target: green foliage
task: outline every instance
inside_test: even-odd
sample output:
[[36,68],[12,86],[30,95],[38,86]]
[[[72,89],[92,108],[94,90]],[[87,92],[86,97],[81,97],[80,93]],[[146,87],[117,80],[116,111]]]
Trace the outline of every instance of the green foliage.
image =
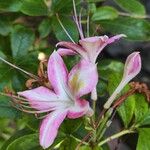
[[150,135],[149,137],[150,132],[150,128],[143,128],[139,129],[139,137],[137,146],[136,150],[149,150],[150,148],[150,141],[149,143],[150,139]]
[[38,138],[38,134],[34,133],[36,134],[31,134],[22,136],[18,138],[8,145],[7,150],[16,150],[16,148],[17,146],[17,149],[22,150],[28,150],[35,149],[42,150],[42,148],[40,148],[38,140],[39,140]]
[[136,15],[141,16],[145,16],[145,9],[144,5],[142,5],[139,1],[135,0],[129,0],[131,1],[123,0],[115,0],[115,1],[121,8],[130,13],[136,16]]
[[48,18],[47,19],[43,19],[38,28],[39,33],[41,38],[45,38],[47,36],[49,36],[47,35],[51,32],[52,28],[52,20]]
[[16,12],[21,8],[22,2],[21,0],[7,0],[3,1],[5,0],[0,0],[0,11],[9,12]]
[[16,58],[19,56],[20,57],[27,55],[28,51],[28,50],[31,46],[33,44],[34,38],[34,33],[29,29],[25,27],[20,25],[16,25],[13,29],[11,35],[11,45],[13,57]]
[[10,33],[11,29],[11,25],[8,21],[8,19],[7,21],[4,17],[0,16],[1,17],[0,22],[0,34],[4,36],[8,35]]
[[[70,18],[63,16],[61,16],[60,19],[64,27],[65,27],[67,31],[74,41],[78,41],[79,35],[78,31],[75,24]],[[56,37],[59,41],[69,41],[67,40],[71,41],[70,40],[64,31],[56,18],[57,17],[53,18],[53,20],[52,24],[54,33]]]
[[141,19],[136,19],[128,17],[119,17],[119,18],[112,20],[103,21],[99,22],[102,26],[104,29],[105,30],[110,32],[114,34],[118,34],[121,33],[126,34],[129,39],[133,40],[146,41],[150,40],[150,35],[149,31],[150,29],[150,25],[149,21],[148,21]]
[[[75,23],[72,17],[73,13],[72,0],[0,0],[0,57],[4,58],[10,62],[34,74],[37,74],[38,66],[38,56],[39,52],[43,52],[48,56],[54,50],[55,46],[58,41],[70,41],[64,30],[60,24],[59,19],[68,33],[77,44],[79,40],[79,34]],[[77,9],[77,14],[82,14],[82,22],[84,34],[86,35],[87,25],[87,14],[89,14],[90,30],[90,35],[100,35],[108,33],[113,34],[118,34],[123,33],[127,35],[129,40],[144,41],[150,41],[150,23],[147,17],[144,5],[140,1],[134,0],[114,0],[114,3],[118,4],[125,12],[121,12],[115,5],[110,6],[103,5],[104,0],[89,0],[87,1],[75,0]],[[12,106],[11,99],[5,96],[0,96],[0,148],[2,144],[1,150],[43,150],[39,145],[38,132],[41,120],[38,119],[31,115],[24,114],[16,109]],[[122,105],[117,110],[126,129],[131,126],[139,127],[139,136],[137,150],[146,150],[150,149],[149,142],[149,128],[142,128],[150,126],[150,110],[147,102],[142,94],[135,94],[132,96],[128,97]],[[62,150],[74,150],[79,143],[87,134],[89,132],[86,127],[89,127],[89,120],[85,118],[71,120],[67,118],[60,127],[58,135],[53,144],[49,149],[54,149],[54,148]],[[106,96],[107,92],[110,94],[115,90],[121,79],[124,65],[120,61],[104,60],[100,59],[97,66],[100,79],[97,88],[98,96]],[[5,87],[15,92],[27,89],[25,85],[26,80],[30,78],[21,72],[12,68],[4,63],[0,62],[0,92],[4,91]],[[72,57],[65,57],[64,59],[69,71],[80,59],[80,57],[76,56]],[[81,146],[80,150],[91,150],[90,144],[86,143],[86,146]],[[95,146],[94,150],[108,150],[109,148]],[[123,90],[118,97],[130,89],[129,88],[128,84]],[[100,32],[96,29],[100,26]]]
[[44,0],[36,0],[38,1],[32,0],[23,0],[22,6],[21,8],[21,12],[22,12],[27,15],[32,16],[44,16],[48,14],[48,9],[45,3],[44,4]]
[[104,7],[99,7],[93,15],[92,18],[93,21],[104,20],[110,20],[114,19],[118,17],[118,13],[117,10],[112,7],[106,6],[102,6]]

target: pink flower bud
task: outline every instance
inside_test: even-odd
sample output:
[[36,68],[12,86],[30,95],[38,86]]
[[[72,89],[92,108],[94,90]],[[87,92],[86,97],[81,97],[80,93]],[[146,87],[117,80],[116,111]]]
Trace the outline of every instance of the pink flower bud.
[[130,54],[127,59],[125,64],[124,71],[123,79],[128,81],[128,82],[133,78],[140,72],[141,68],[141,58],[139,52],[135,52],[131,54]]
[[104,107],[106,109],[108,109],[116,98],[117,96],[121,91],[127,84],[130,80],[131,80],[140,72],[141,68],[141,58],[139,52],[135,52],[131,54],[130,54],[127,59],[125,64],[123,77],[120,83],[113,93],[105,104]]

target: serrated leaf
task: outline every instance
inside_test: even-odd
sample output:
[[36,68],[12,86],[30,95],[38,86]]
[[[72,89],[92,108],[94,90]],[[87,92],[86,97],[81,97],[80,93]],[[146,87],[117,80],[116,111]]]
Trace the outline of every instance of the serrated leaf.
[[111,20],[103,21],[99,21],[100,24],[103,28],[105,30],[108,32],[110,32],[114,34],[118,34],[122,33],[127,35],[127,38],[131,40],[142,41],[149,41],[150,39],[150,23],[147,21],[143,19],[136,19],[128,17],[120,17],[116,19],[109,21]]
[[47,36],[48,36],[48,35],[50,32],[52,28],[52,24],[51,23],[52,21],[48,18],[43,20],[42,21],[39,26],[38,28],[39,34],[40,32],[40,37],[43,38]]
[[138,142],[136,150],[149,150],[150,148],[150,141],[149,143],[150,139],[150,135],[149,137],[150,133],[150,128],[140,128],[139,131],[139,135]]
[[[79,35],[77,28],[75,24],[70,18],[63,16],[59,17],[61,18],[61,21],[63,25],[67,31],[74,41],[78,41]],[[70,41],[70,40],[64,31],[56,18],[57,17],[53,18],[53,24],[52,22],[53,28],[53,30],[56,37],[59,41]]]
[[11,43],[12,53],[14,58],[23,56],[27,55],[28,51],[28,50],[31,46],[33,44],[34,38],[34,34],[30,29],[20,25],[16,25],[13,29],[11,35]]
[[0,0],[0,11],[9,12],[15,12],[19,11],[20,7],[21,9],[22,1],[20,0]]
[[48,14],[48,9],[45,3],[44,4],[44,0],[23,0],[23,3],[21,8],[21,12],[22,12],[27,15],[32,16],[44,16]]
[[129,0],[131,1],[125,0],[115,0],[115,1],[120,7],[126,11],[135,15],[136,17],[136,15],[139,16],[145,16],[145,11],[146,13],[144,5],[142,5],[139,1],[135,0]]
[[94,21],[103,20],[110,20],[114,19],[118,17],[118,12],[115,8],[108,6],[102,6],[104,7],[99,7],[94,13],[92,17],[93,22]]

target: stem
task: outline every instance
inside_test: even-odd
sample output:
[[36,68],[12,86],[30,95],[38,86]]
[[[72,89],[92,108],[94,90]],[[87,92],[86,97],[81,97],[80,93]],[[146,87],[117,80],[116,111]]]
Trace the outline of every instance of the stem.
[[39,78],[33,74],[26,71],[22,69],[11,63],[0,57],[0,60],[12,67],[24,73],[33,78],[37,80],[39,80]]
[[106,130],[108,126],[107,127],[108,120],[110,117],[113,111],[113,110],[111,107],[106,113],[104,117],[101,121],[100,127],[98,123],[97,129],[98,127],[97,134],[97,139],[100,140]]
[[126,134],[133,133],[135,133],[135,131],[129,129],[125,129],[127,130],[124,130],[109,137],[99,143],[98,146],[101,146],[106,143],[110,141],[120,137]]

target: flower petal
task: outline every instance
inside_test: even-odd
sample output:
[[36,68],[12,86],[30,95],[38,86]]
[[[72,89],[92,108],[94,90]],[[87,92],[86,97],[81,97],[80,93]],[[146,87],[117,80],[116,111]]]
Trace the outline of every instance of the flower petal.
[[63,48],[59,48],[57,51],[59,55],[63,56],[70,55],[75,55],[78,54],[74,51],[70,49]]
[[47,110],[51,108],[55,109],[57,107],[62,105],[60,101],[59,103],[59,99],[57,95],[47,88],[41,86],[41,87],[36,88],[31,90],[27,90],[22,92],[18,92],[18,95],[25,97],[29,102],[32,108],[39,110]]
[[86,114],[86,115],[91,116],[93,115],[93,111],[89,105],[89,102],[85,100],[82,100],[78,99],[77,101],[76,99],[75,105],[69,108],[67,116],[68,118],[72,118],[73,119],[81,117]]
[[79,42],[86,51],[88,55],[90,61],[94,63],[95,63],[97,57],[102,50],[107,44],[107,40],[109,39],[108,36],[104,35],[105,36],[98,36],[85,38],[79,41]]
[[97,69],[96,65],[84,60],[81,60],[77,65],[73,67],[74,68],[70,71],[69,75],[69,79],[68,84],[70,88],[73,95],[78,98],[86,94],[91,92],[95,87],[98,81],[98,76]]
[[68,79],[68,72],[63,60],[59,54],[55,51],[51,54],[51,55],[48,62],[48,77],[53,88],[57,95],[58,94],[60,96],[66,96],[66,94],[64,88],[66,87]]
[[55,46],[62,46],[66,48],[70,49],[76,52],[81,55],[84,59],[87,59],[87,55],[85,51],[82,47],[77,44],[75,44],[71,42],[62,42],[64,41],[60,42]]
[[141,58],[139,52],[133,52],[133,53],[129,55],[126,61],[124,69],[124,73],[123,78],[127,80],[130,80],[134,77],[140,72],[141,68]]
[[124,34],[120,34],[115,36],[114,36],[108,39],[107,43],[110,44],[116,41],[117,40],[118,40],[123,37],[128,37]]
[[61,124],[65,118],[67,114],[67,111],[69,110],[59,109],[61,110],[57,110],[50,113],[42,122],[40,129],[40,145],[45,149],[52,145],[57,135],[58,131],[58,129]]

